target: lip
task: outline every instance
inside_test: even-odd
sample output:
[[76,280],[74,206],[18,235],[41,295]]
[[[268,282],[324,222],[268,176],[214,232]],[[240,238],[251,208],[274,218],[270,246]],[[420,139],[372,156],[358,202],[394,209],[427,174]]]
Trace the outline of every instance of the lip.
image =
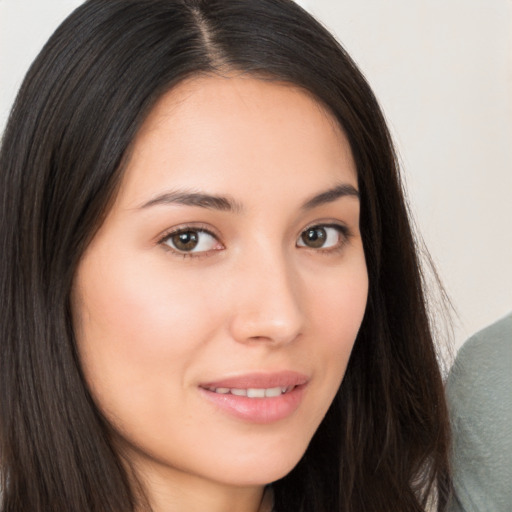
[[[203,397],[219,409],[231,416],[244,421],[259,424],[270,424],[284,419],[290,416],[296,411],[300,404],[309,381],[308,377],[303,374],[292,371],[283,371],[275,373],[256,373],[227,378],[200,384],[199,389]],[[279,387],[288,388],[286,392],[278,396],[254,398],[226,393],[217,393],[213,390],[218,388],[241,389],[270,389]]]
[[200,388],[241,388],[245,389],[250,388],[266,388],[281,387],[298,386],[306,384],[309,379],[303,374],[293,371],[282,371],[274,373],[254,373],[237,376],[200,384]]

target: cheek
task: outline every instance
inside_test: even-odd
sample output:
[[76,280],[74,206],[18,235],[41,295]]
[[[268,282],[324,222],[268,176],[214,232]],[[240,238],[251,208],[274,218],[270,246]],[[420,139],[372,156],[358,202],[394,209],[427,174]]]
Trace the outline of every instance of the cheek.
[[317,292],[310,303],[311,321],[314,322],[311,351],[319,359],[323,360],[318,364],[325,369],[323,378],[327,396],[332,400],[343,378],[350,355],[365,312],[368,292],[368,279],[364,259],[359,264],[350,268],[350,272],[343,272],[339,279],[327,279],[317,287]]
[[94,395],[104,409],[112,408],[117,403],[134,406],[139,399],[145,411],[151,408],[152,402],[178,392],[184,381],[187,369],[202,345],[210,336],[210,328],[205,316],[198,316],[197,312],[208,308],[207,297],[191,292],[185,279],[179,275],[163,279],[163,270],[153,263],[139,260],[137,266],[119,256],[113,265],[106,256],[98,266],[97,261],[84,260],[77,276],[73,302],[78,349],[86,378]]
[[195,324],[191,316],[205,306],[205,298],[197,293],[191,293],[191,284],[180,274],[169,275],[169,271],[150,261],[117,258],[114,264],[105,259],[101,265],[88,264],[88,260],[84,261],[77,277],[77,284],[74,296],[74,307],[76,323],[89,343],[105,345],[104,341],[99,344],[96,340],[100,337],[126,354],[133,350],[142,352],[150,356],[154,351],[165,350],[171,347],[178,351],[183,348],[175,335],[194,328]]
[[343,350],[354,341],[362,321],[366,307],[368,292],[368,276],[365,261],[361,251],[361,256],[353,259],[350,263],[341,267],[338,273],[334,272],[325,275],[324,279],[316,277],[316,286],[310,285],[309,289],[314,290],[309,305],[311,316],[317,329],[325,331],[326,335],[323,339],[328,340],[331,350]]

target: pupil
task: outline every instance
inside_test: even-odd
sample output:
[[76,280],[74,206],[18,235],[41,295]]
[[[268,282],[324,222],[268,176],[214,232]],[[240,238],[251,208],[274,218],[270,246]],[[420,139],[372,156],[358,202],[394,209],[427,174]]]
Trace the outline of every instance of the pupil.
[[173,238],[173,242],[176,248],[180,250],[189,250],[194,249],[198,242],[198,238],[197,233],[192,231],[187,231],[189,232],[184,232],[176,234]]
[[313,228],[306,231],[303,236],[303,240],[305,244],[311,247],[315,248],[322,247],[326,239],[326,233],[325,229],[321,228]]

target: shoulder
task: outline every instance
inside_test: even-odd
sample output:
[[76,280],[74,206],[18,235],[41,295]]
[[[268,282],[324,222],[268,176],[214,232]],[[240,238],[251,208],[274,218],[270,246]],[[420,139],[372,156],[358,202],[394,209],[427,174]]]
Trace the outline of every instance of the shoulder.
[[448,377],[447,386],[448,395],[460,392],[460,386],[467,390],[487,392],[479,387],[483,385],[495,384],[503,388],[506,379],[512,380],[512,312],[505,317],[474,335],[463,345],[458,354]]
[[[458,353],[447,382],[447,396],[452,426],[453,440],[453,471],[455,496],[452,511],[480,512],[491,510],[498,512],[508,511],[512,496],[512,488],[509,484],[512,479],[512,428],[512,313],[508,316],[476,334],[467,341]],[[456,509],[456,502],[461,507]]]

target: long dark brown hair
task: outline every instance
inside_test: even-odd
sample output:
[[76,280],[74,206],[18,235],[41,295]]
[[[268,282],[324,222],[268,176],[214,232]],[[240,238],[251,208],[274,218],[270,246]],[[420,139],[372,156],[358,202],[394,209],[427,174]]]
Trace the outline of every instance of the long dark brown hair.
[[76,351],[70,311],[70,291],[80,257],[101,223],[116,192],[130,145],[146,115],[161,95],[191,75],[239,71],[263,79],[290,82],[310,92],[334,114],[348,137],[357,167],[361,202],[361,227],[370,283],[367,310],[343,381],[333,403],[300,462],[288,475],[273,484],[277,512],[399,512],[424,511],[432,497],[442,511],[449,482],[448,455],[448,423],[442,383],[428,319],[416,245],[412,234],[393,147],[381,110],[364,77],[334,38],[306,12],[289,0],[89,0],[72,13],[52,36],[28,72],[11,113],[3,139],[0,158],[0,430],[1,512],[128,512],[141,509],[138,492],[112,445],[107,422],[94,404],[84,381]]

